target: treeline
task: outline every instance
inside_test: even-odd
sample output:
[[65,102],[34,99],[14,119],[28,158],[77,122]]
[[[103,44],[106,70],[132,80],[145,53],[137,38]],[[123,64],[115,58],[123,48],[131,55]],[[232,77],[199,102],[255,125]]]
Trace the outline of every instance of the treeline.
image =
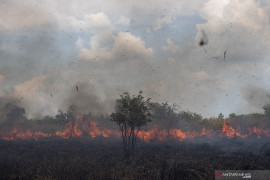
[[[142,128],[145,130],[148,130],[154,127],[156,127],[161,130],[167,130],[169,135],[170,129],[180,129],[183,131],[200,131],[204,128],[210,130],[221,130],[225,122],[230,125],[234,127],[240,127],[241,129],[245,129],[253,127],[260,127],[265,128],[270,127],[270,105],[268,104],[263,107],[264,113],[260,114],[260,113],[241,115],[237,115],[234,113],[230,114],[226,119],[222,113],[221,113],[216,117],[205,118],[201,115],[193,112],[185,111],[180,111],[177,105],[173,104],[171,106],[168,102],[162,103],[154,103],[150,102],[151,112],[151,117],[152,121]],[[42,118],[36,119],[27,119],[24,108],[13,106],[9,107],[6,115],[5,120],[0,123],[0,127],[8,127],[13,128],[15,124],[19,129],[24,130],[31,129],[37,131],[41,131],[47,133],[55,133],[56,131],[60,131],[64,129],[66,124],[72,119],[76,118],[76,112],[69,110],[66,112],[59,110],[57,115],[53,116],[46,116]],[[99,128],[106,128],[117,129],[117,125],[109,120],[110,118],[108,114],[93,115],[90,111],[88,114],[84,114],[82,119],[86,121],[87,120],[96,121]],[[70,106],[73,108],[75,106]]]
[[234,127],[238,127],[242,129],[245,129],[253,127],[263,127],[265,128],[270,127],[270,105],[266,104],[263,108],[264,110],[264,114],[257,113],[241,115],[236,115],[235,113],[231,113],[226,119],[221,112],[217,117],[204,118],[199,114],[187,111],[177,111],[177,105],[170,105],[167,103],[152,103],[153,115],[154,119],[152,125],[156,125],[161,129],[165,129],[169,131],[170,129],[175,128],[180,129],[184,131],[200,131],[202,128],[216,130],[222,130],[224,123],[229,124]]

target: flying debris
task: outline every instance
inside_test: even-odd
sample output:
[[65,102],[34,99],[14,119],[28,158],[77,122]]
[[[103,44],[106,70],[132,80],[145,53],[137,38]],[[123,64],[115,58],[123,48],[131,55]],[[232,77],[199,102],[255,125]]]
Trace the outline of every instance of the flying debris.
[[226,51],[225,49],[224,56],[224,61],[226,58]]
[[199,46],[203,46],[207,44],[208,44],[208,38],[205,32],[202,30],[201,32],[202,36],[199,43]]
[[205,48],[204,49],[204,50],[207,55],[207,52]]
[[78,86],[76,84],[76,89],[78,93]]

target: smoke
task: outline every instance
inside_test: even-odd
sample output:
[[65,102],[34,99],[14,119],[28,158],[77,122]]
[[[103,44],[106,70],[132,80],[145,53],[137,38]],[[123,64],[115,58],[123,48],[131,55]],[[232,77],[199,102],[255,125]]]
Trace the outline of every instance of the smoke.
[[59,108],[66,113],[72,106],[76,108],[76,113],[81,115],[90,113],[94,116],[111,112],[112,108],[114,107],[115,99],[111,97],[108,93],[102,96],[102,93],[98,93],[93,86],[91,86],[85,82],[80,82],[69,85],[65,89],[61,89],[61,92],[55,93],[49,90],[46,90],[47,86],[41,86],[40,81],[38,84],[34,81],[30,81],[27,83],[25,83],[16,89],[15,92],[9,93],[2,93],[0,97],[0,122],[13,120],[14,119],[21,119],[23,113],[29,119],[41,119],[45,116],[55,116]]
[[20,121],[25,119],[25,109],[17,106],[17,105],[11,103],[7,103],[5,108],[7,113],[6,114],[6,120],[10,122],[15,122]]
[[270,102],[270,90],[267,89],[262,87],[255,86],[249,85],[251,86],[247,86],[241,90],[245,99],[248,103],[248,106],[249,110],[258,110],[262,111],[262,107],[266,104],[269,104]]
[[[197,112],[208,117],[216,115],[222,111],[226,116],[231,112],[240,113],[234,110],[243,105],[242,98],[237,94],[241,87],[248,83],[260,85],[269,77],[267,60],[269,43],[267,40],[269,32],[268,12],[263,5],[253,2],[229,2],[215,3],[211,0],[204,4],[184,3],[155,3],[155,7],[140,3],[111,3],[106,1],[76,2],[49,1],[43,2],[31,1],[27,2],[10,0],[2,3],[0,9],[0,82],[5,78],[0,88],[0,97],[2,92],[22,92],[24,99],[22,103],[28,117],[41,117],[45,115],[54,115],[59,107],[65,111],[74,103],[82,112],[92,111],[93,113],[108,112],[113,106],[110,99],[116,99],[120,91],[124,90],[129,92],[143,90],[146,95],[158,102],[166,101],[181,104],[183,109]],[[38,82],[29,90],[19,85],[38,77],[51,74],[61,82],[52,83],[57,87],[51,86],[51,82],[39,86]],[[261,103],[264,98],[252,96],[247,92],[245,98],[250,105],[250,109],[242,109],[242,113],[260,110],[265,102]],[[70,86],[70,82],[77,82],[78,79],[87,82],[95,82],[96,93],[83,83],[78,84],[79,91],[76,90],[76,83]],[[200,30],[204,30],[203,39],[200,43],[203,47],[196,46],[201,36]],[[128,20],[125,25],[116,23],[120,17]],[[153,23],[165,19],[166,23],[157,26]],[[242,79],[251,75],[255,74],[256,80]],[[235,16],[235,11],[240,11],[241,18]],[[15,86],[24,88],[20,91]],[[55,81],[52,77],[47,81]],[[160,17],[161,12],[165,15]]]
[[106,106],[110,104],[111,103],[107,103],[107,100],[105,100],[99,96],[97,94],[93,88],[85,83],[81,82],[73,86],[73,88],[69,90],[69,91],[63,101],[61,107],[63,107],[63,109],[67,110],[72,106],[76,107],[76,112],[80,114],[84,114],[91,113],[94,115],[102,114],[108,112],[110,107]]
[[[20,101],[17,99],[9,97],[0,97],[0,122],[6,121],[8,119],[16,120],[18,114],[16,114],[20,112],[19,111],[23,112],[24,110],[24,109],[20,107]],[[12,113],[14,113],[14,116],[11,116]],[[16,110],[21,109],[18,111]]]

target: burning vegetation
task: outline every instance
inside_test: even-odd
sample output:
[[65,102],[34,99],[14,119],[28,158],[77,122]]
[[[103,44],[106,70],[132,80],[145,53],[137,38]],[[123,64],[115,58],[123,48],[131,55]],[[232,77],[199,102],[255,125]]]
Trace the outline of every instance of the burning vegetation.
[[104,114],[81,113],[80,109],[74,104],[70,106],[67,112],[59,110],[57,115],[53,117],[47,116],[41,119],[27,119],[23,108],[10,103],[5,106],[6,116],[0,127],[0,154],[2,158],[0,162],[0,173],[4,179],[124,179],[213,179],[215,169],[267,169],[269,165],[270,140],[269,119],[270,105],[264,106],[265,114],[236,115],[232,113],[227,119],[220,113],[218,117],[204,118],[199,114],[183,111],[178,111],[178,105],[165,103],[153,103],[150,98],[144,98],[142,91],[137,95],[132,95],[124,92],[116,102],[115,109],[110,115]]
[[265,114],[236,115],[232,113],[229,118],[225,118],[222,114],[215,118],[203,118],[199,114],[183,111],[177,113],[177,106],[166,103],[159,104],[150,102],[150,98],[145,100],[141,91],[138,96],[132,96],[128,93],[122,94],[120,99],[116,101],[115,111],[108,115],[95,116],[90,113],[86,114],[80,114],[77,107],[73,104],[66,113],[60,110],[58,114],[54,117],[47,116],[39,120],[28,120],[25,116],[25,109],[9,104],[6,105],[7,112],[5,121],[1,123],[0,134],[0,139],[6,140],[29,139],[35,139],[53,137],[60,137],[66,139],[82,137],[86,137],[95,138],[101,136],[106,138],[109,137],[122,138],[125,150],[130,149],[134,149],[137,138],[144,142],[155,141],[164,141],[170,139],[174,139],[180,141],[187,139],[191,139],[203,137],[212,138],[226,138],[230,139],[235,138],[270,138],[269,121],[269,105],[264,106]]

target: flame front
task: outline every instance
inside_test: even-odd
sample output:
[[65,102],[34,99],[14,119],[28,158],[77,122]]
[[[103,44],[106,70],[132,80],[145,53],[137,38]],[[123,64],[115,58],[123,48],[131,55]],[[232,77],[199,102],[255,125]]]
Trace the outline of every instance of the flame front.
[[31,132],[30,130],[22,131],[18,131],[17,126],[16,124],[13,129],[12,127],[12,130],[6,133],[5,133],[2,131],[0,131],[0,138],[4,140],[12,140],[21,139],[25,140],[30,139],[34,139],[36,140],[40,138],[49,137],[51,136],[51,134],[47,134],[42,132],[37,131],[35,132]]
[[[2,128],[0,132],[0,139],[6,140],[10,140],[23,139],[23,140],[30,139],[34,139],[36,140],[40,138],[52,137],[54,136],[63,138],[67,139],[85,136],[94,138],[99,137],[121,137],[121,133],[118,131],[105,128],[99,128],[97,122],[89,119],[85,120],[84,121],[83,116],[77,116],[76,120],[72,121],[72,120],[67,123],[63,131],[58,131],[50,134],[38,131],[33,132],[29,130],[18,130],[16,123],[13,128],[9,131]],[[194,131],[184,131],[180,129],[176,129],[162,130],[155,126],[149,130],[142,130],[138,132],[137,137],[142,140],[146,142],[153,140],[164,141],[169,139],[173,139],[177,140],[182,141],[186,139],[193,139],[199,137],[214,137],[229,138],[229,139],[237,137],[243,138],[252,137],[260,138],[263,137],[270,137],[270,130],[262,128],[256,127],[250,128],[244,133],[238,128],[233,128],[229,123],[224,123],[222,128],[220,131],[208,130],[203,128],[200,132]]]
[[87,135],[92,137],[93,138],[100,136],[107,137],[115,136],[116,137],[120,136],[120,134],[119,133],[106,128],[102,130],[101,130],[97,127],[97,123],[95,121],[87,120],[83,120],[83,118],[82,116],[78,116],[76,119],[76,121],[69,121],[66,126],[64,131],[63,132],[59,131],[56,132],[56,136],[58,136],[67,139],[69,138],[80,137],[84,135]]

